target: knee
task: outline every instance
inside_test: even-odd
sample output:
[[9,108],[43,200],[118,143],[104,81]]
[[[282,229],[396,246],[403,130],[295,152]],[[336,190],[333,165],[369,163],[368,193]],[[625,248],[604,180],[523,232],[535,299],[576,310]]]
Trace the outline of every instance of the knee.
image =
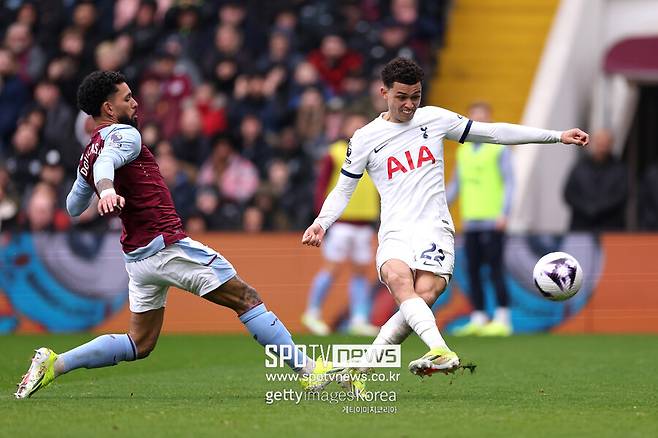
[[398,291],[413,290],[413,278],[408,275],[402,275],[401,273],[394,271],[389,271],[386,276],[386,283],[392,291]]
[[429,287],[425,288],[417,288],[416,293],[419,297],[423,299],[428,306],[432,306],[437,299],[440,295],[442,291],[441,291],[434,287]]

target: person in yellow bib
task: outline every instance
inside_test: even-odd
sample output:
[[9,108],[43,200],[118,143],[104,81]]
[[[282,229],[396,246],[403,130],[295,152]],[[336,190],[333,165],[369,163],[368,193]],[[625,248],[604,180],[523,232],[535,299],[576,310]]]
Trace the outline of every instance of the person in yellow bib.
[[[375,336],[378,332],[379,328],[370,324],[370,283],[367,276],[373,254],[372,240],[374,235],[373,225],[377,222],[379,215],[379,198],[377,190],[369,177],[365,175],[360,181],[349,204],[338,221],[327,235],[323,249],[324,265],[316,275],[310,288],[307,308],[302,317],[302,323],[313,333],[319,335],[328,335],[331,330],[329,326],[321,317],[321,309],[325,299],[343,263],[349,259],[351,267],[351,277],[349,285],[350,305],[350,317],[348,331],[352,334],[368,336]],[[336,185],[343,163],[349,159],[351,152],[348,140],[356,130],[364,126],[368,120],[363,114],[347,114],[343,127],[343,138],[329,146],[328,152],[322,163],[316,186],[315,204],[318,213],[327,195]]]
[[[478,335],[483,336],[509,336],[512,332],[508,293],[504,279],[503,268],[505,229],[514,186],[510,149],[502,145],[466,142],[457,147],[457,168],[446,193],[450,204],[459,196],[465,246],[470,295],[474,309],[467,324],[457,329],[452,333],[458,336]],[[484,289],[481,273],[483,265],[488,265],[496,296],[496,308],[491,321],[485,309]],[[472,121],[491,122],[491,109],[488,103],[476,102],[469,107],[468,116]]]

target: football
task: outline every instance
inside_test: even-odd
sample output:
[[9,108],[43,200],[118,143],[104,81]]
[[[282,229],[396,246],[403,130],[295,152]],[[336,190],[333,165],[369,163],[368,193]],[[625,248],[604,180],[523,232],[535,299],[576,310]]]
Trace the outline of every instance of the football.
[[535,265],[533,273],[534,283],[537,288],[542,295],[550,300],[557,301],[562,301],[570,298],[578,292],[582,284],[583,276],[582,268],[576,259],[569,254],[562,252],[554,252],[545,255]]

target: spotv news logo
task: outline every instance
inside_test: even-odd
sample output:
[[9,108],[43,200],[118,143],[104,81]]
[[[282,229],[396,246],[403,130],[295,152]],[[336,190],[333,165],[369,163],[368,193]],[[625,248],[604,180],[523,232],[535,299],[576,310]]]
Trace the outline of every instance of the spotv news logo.
[[265,364],[266,368],[284,367],[286,363],[290,363],[295,367],[301,367],[305,366],[306,357],[321,358],[325,362],[332,362],[333,368],[343,368],[347,367],[356,368],[399,368],[401,364],[401,352],[400,345],[374,345],[352,344],[337,344],[326,346],[315,344],[306,345],[302,344],[295,345],[298,351],[291,345],[277,345],[267,344],[265,348],[266,359]]

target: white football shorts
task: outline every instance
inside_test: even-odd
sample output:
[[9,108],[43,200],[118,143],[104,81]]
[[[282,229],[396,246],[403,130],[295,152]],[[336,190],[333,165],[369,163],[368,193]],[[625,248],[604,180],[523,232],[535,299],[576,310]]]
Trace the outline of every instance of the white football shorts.
[[448,283],[453,273],[455,260],[454,235],[453,230],[443,227],[431,226],[412,226],[404,231],[391,231],[380,237],[376,258],[377,271],[381,281],[381,267],[387,260],[398,259],[405,263],[415,272],[419,270],[428,271],[445,278]]
[[330,227],[325,237],[321,248],[324,256],[329,261],[338,263],[350,259],[355,263],[361,265],[366,265],[370,263],[372,259],[372,241],[374,234],[373,228],[369,225],[358,225],[339,222]]
[[129,278],[129,307],[132,312],[137,313],[158,309],[165,306],[167,293],[170,286],[174,286],[200,296],[204,295],[214,290],[235,276],[236,272],[233,266],[215,250],[188,237],[168,246],[149,257],[138,261],[125,263]]

